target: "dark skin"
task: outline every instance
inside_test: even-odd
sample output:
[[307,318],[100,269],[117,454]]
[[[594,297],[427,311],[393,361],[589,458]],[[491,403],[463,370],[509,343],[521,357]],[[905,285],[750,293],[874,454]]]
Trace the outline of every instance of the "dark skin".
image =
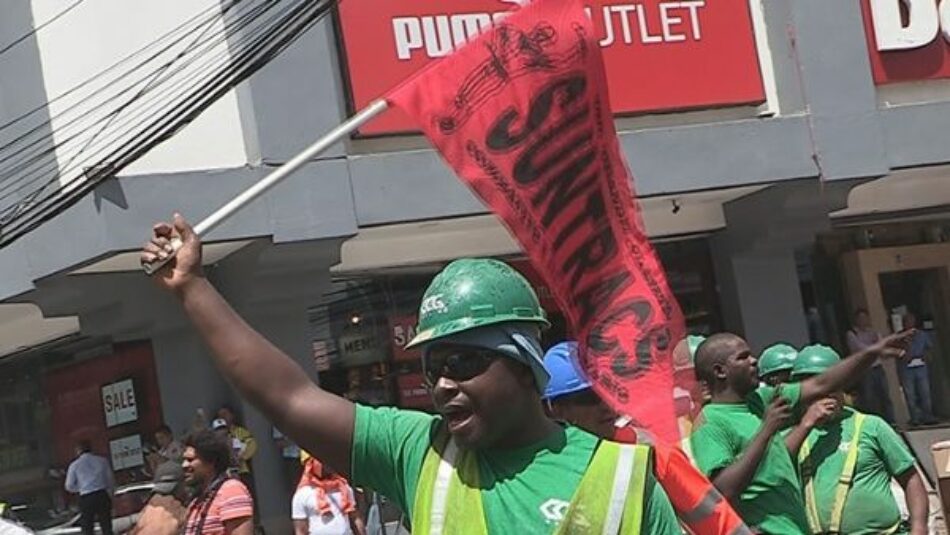
[[775,372],[762,377],[762,381],[767,385],[772,386],[777,386],[788,383],[790,379],[791,370],[785,370],[781,371]]
[[[789,402],[779,395],[770,404],[766,411],[762,426],[742,456],[731,465],[713,474],[713,483],[727,499],[735,502],[752,480],[763,458],[774,435],[786,425],[792,411]],[[907,331],[883,339],[876,344],[843,360],[822,374],[803,380],[800,384],[800,403],[808,404],[841,390],[856,378],[861,376],[878,357],[892,357],[904,355],[902,348],[913,332]],[[729,343],[729,355],[723,362],[713,366],[712,403],[742,403],[758,387],[757,360],[743,339],[736,337]]]
[[[152,238],[144,245],[140,258],[144,264],[168,257],[172,251],[171,238],[178,237],[184,242],[176,256],[153,277],[156,285],[178,297],[186,315],[211,350],[214,361],[220,371],[238,391],[289,437],[302,447],[349,477],[355,414],[355,404],[316,386],[297,363],[247,324],[204,276],[201,266],[201,243],[185,220],[176,214],[174,224],[162,223],[154,225]],[[470,410],[478,418],[461,426],[455,436],[462,446],[516,447],[533,443],[559,428],[545,415],[527,367],[502,358],[485,372],[486,377],[457,382],[442,378],[434,387],[436,406],[449,421],[457,417],[460,411]]]
[[[484,372],[468,380],[458,381],[442,376],[432,387],[432,396],[436,410],[444,416],[448,429],[460,446],[471,448],[516,448],[537,442],[560,430],[557,424],[546,416],[534,385],[534,380],[529,368],[509,358],[500,356],[493,360]],[[463,352],[467,349],[463,346],[445,344],[433,348],[429,351],[431,358],[438,359],[441,353],[449,354]]]
[[566,395],[555,399],[550,402],[550,413],[556,419],[568,422],[597,436],[608,438],[614,435],[616,430],[615,423],[617,416],[616,412],[609,408],[590,388],[579,392]]

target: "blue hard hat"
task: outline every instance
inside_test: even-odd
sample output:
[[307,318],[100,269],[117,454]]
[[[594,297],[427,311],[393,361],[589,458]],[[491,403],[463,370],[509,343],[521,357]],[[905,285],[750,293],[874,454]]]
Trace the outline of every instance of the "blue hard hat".
[[574,342],[562,342],[550,348],[544,356],[543,364],[550,376],[542,399],[549,400],[591,388],[591,384],[587,378],[580,369],[577,361],[578,355],[578,344]]

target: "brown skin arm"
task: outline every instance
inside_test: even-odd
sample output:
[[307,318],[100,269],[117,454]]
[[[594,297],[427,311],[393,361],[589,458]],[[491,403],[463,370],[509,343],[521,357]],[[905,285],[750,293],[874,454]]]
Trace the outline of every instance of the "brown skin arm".
[[926,535],[928,531],[929,507],[929,498],[921,476],[918,470],[914,467],[897,476],[897,480],[905,492],[907,508],[910,514],[911,535]]
[[833,398],[826,398],[816,402],[811,405],[799,424],[792,429],[785,438],[785,443],[793,460],[798,458],[800,448],[806,439],[811,430],[815,427],[828,419],[834,414],[837,404]]
[[308,535],[309,529],[308,520],[293,520],[294,531],[294,535]]
[[915,331],[907,330],[884,338],[875,344],[844,359],[821,374],[802,381],[801,386],[801,403],[808,404],[828,396],[835,392],[842,391],[850,384],[862,376],[877,358],[890,358],[903,356],[905,346]]
[[178,235],[184,242],[176,257],[152,277],[158,286],[173,293],[180,301],[186,315],[211,350],[214,361],[218,368],[240,393],[300,446],[347,476],[349,472],[355,409],[351,402],[322,390],[313,383],[298,364],[245,322],[204,276],[201,266],[201,243],[181,216],[176,214],[174,226],[164,223],[155,224],[152,239],[144,246],[140,261],[147,263],[166,256],[172,235]]
[[735,504],[752,480],[764,456],[773,437],[791,415],[791,407],[785,398],[777,396],[770,405],[759,431],[746,449],[734,463],[714,474],[712,480],[714,485],[726,499]]
[[242,518],[226,520],[223,522],[226,535],[253,535],[253,520],[251,516]]

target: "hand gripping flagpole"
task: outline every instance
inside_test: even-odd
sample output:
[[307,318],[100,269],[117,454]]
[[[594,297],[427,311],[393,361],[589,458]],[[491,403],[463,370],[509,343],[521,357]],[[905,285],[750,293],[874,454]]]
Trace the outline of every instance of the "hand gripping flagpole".
[[[389,105],[385,99],[379,99],[372,102],[362,110],[332,130],[268,175],[238,195],[194,226],[196,236],[203,237],[239,210],[310,161],[387,109]],[[143,264],[143,269],[149,276],[159,270],[173,258],[182,245],[181,241],[176,238],[172,240],[173,252],[163,259]]]

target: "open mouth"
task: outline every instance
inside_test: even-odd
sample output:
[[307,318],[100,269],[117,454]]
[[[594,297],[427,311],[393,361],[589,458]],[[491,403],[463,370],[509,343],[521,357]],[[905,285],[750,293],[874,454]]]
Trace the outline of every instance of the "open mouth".
[[454,433],[465,427],[474,418],[474,413],[470,410],[457,406],[443,408],[443,414],[449,431]]

